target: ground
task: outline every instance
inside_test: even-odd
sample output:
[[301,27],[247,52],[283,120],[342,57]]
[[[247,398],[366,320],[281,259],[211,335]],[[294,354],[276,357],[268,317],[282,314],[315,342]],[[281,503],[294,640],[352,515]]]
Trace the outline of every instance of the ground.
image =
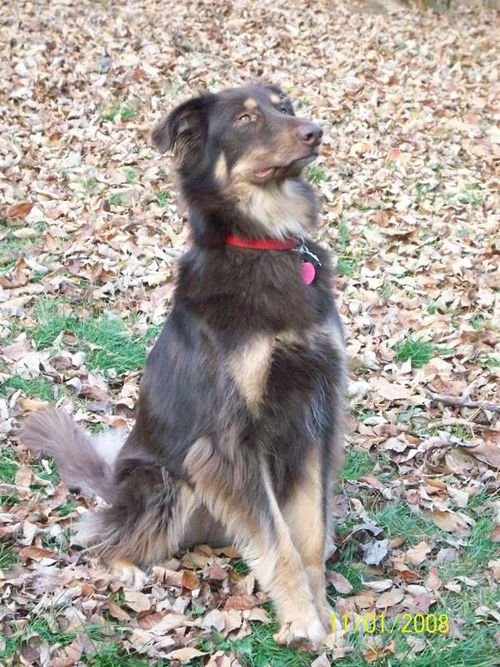
[[[492,665],[498,653],[499,506],[497,493],[499,460],[498,327],[499,246],[494,155],[500,139],[493,120],[498,66],[498,16],[491,11],[453,6],[438,13],[377,4],[351,6],[335,2],[191,2],[59,0],[51,3],[14,2],[2,13],[0,115],[1,194],[6,205],[0,229],[0,501],[0,663],[7,665],[195,665],[264,667],[384,664],[423,666]],[[337,269],[335,288],[347,335],[350,361],[350,406],[344,466],[334,490],[338,528],[336,553],[328,564],[329,594],[347,634],[317,654],[276,647],[271,638],[276,629],[271,607],[242,562],[230,549],[216,554],[205,548],[175,558],[149,572],[141,591],[121,584],[93,556],[70,546],[71,523],[92,504],[66,490],[50,460],[35,460],[15,437],[26,413],[55,403],[90,430],[131,426],[143,361],[171,305],[176,258],[189,240],[185,223],[177,207],[169,159],[158,155],[150,144],[149,129],[177,102],[203,88],[215,89],[259,77],[280,84],[295,101],[300,115],[320,121],[326,133],[321,159],[306,174],[322,196],[321,226],[314,235],[331,250]]]

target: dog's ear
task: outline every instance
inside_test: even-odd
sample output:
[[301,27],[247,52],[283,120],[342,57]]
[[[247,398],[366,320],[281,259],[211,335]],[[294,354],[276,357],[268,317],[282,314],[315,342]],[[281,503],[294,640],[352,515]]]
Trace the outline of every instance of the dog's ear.
[[279,86],[272,84],[265,84],[265,88],[275,95],[278,96],[282,104],[290,115],[295,115],[294,107],[293,107],[292,103],[287,95]]
[[173,152],[174,158],[179,165],[183,165],[186,161],[195,162],[200,159],[208,129],[208,111],[216,96],[207,94],[188,100],[177,107],[164,118],[159,123],[152,131],[152,141],[162,154],[168,151]]

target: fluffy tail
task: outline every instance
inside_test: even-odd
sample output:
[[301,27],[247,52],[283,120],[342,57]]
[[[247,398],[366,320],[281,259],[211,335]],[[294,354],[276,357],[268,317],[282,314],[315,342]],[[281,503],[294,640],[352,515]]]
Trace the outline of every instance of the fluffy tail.
[[110,504],[113,500],[114,488],[113,477],[114,461],[126,438],[125,433],[112,431],[102,433],[95,437],[90,435],[78,427],[69,415],[54,409],[50,409],[33,413],[24,422],[20,435],[20,440],[35,452],[43,452],[56,460],[61,477],[69,487],[78,489],[86,496],[98,495]]

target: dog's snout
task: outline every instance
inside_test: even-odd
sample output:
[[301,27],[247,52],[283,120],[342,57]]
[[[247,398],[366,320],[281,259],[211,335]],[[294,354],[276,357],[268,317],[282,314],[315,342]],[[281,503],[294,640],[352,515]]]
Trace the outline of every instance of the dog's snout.
[[309,122],[305,122],[300,124],[298,128],[298,135],[301,141],[306,144],[310,146],[316,146],[320,144],[323,134],[323,130],[315,123]]

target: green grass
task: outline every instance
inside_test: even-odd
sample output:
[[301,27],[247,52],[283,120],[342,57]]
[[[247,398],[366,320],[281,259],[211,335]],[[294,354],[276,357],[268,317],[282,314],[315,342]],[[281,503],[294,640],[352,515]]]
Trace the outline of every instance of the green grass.
[[[414,667],[492,667],[497,663],[498,650],[495,646],[492,634],[485,628],[479,628],[469,637],[464,640],[454,642],[449,639],[436,637],[424,651],[399,663],[395,661],[390,663],[395,666],[399,664],[403,667],[409,666]],[[379,665],[384,664],[379,661]]]
[[[81,664],[91,667],[148,667],[151,663],[128,653],[122,648],[115,643],[110,642],[101,646],[94,652],[87,653],[81,657]],[[155,667],[162,667],[167,665],[165,660],[155,661]]]
[[160,190],[156,195],[156,201],[159,206],[163,208],[165,208],[171,200],[171,196],[169,192],[166,190]]
[[500,355],[490,354],[492,355],[485,354],[480,356],[478,363],[482,366],[486,368],[495,368],[500,367]]
[[0,571],[7,571],[18,560],[17,553],[11,549],[5,544],[0,543]]
[[433,522],[413,512],[406,503],[400,502],[395,502],[387,505],[380,509],[375,509],[368,511],[369,515],[376,525],[384,529],[384,534],[379,536],[390,539],[402,536],[407,539],[406,545],[411,546],[422,541],[426,541],[430,544],[439,536],[445,535]]
[[413,368],[419,369],[426,365],[435,354],[435,349],[433,345],[418,338],[409,337],[404,342],[397,346],[395,352],[396,352],[395,357],[398,361],[405,362],[410,360]]
[[117,206],[121,206],[122,204],[122,199],[121,194],[117,193],[110,195],[108,199],[110,205]]
[[[20,664],[16,659],[23,645],[37,638],[44,640],[51,646],[56,645],[65,647],[75,640],[78,634],[85,633],[92,642],[100,642],[106,639],[102,626],[96,625],[88,625],[66,631],[53,629],[57,626],[57,613],[55,609],[44,612],[53,616],[50,624],[46,617],[32,617],[19,631],[13,626],[13,633],[5,637],[5,646],[0,651],[0,661],[5,660],[4,664]],[[103,667],[111,663],[88,662],[83,664],[99,665]],[[85,659],[93,657],[91,653],[86,655]],[[123,665],[128,663],[120,662],[115,664]],[[118,627],[112,629],[118,630]]]
[[326,170],[321,165],[315,164],[311,164],[307,169],[307,178],[312,185],[317,184],[322,181],[326,180]]
[[0,448],[0,481],[8,483],[13,483],[17,471],[20,466],[15,453],[10,446],[5,446]]
[[119,116],[122,121],[132,120],[134,118],[138,115],[138,111],[131,106],[125,103],[118,103],[120,102],[114,104],[112,108],[107,112],[102,115],[103,119],[110,122],[114,122],[116,117]]
[[249,574],[250,570],[246,563],[243,559],[240,558],[233,561],[232,560],[231,566],[234,571],[239,574],[244,576],[248,574]]
[[233,651],[245,667],[307,667],[312,663],[313,654],[306,651],[298,651],[291,648],[281,647],[277,645],[273,638],[279,627],[275,621],[269,624],[251,623],[252,634],[240,640],[234,641],[226,641],[227,648]]
[[136,170],[130,167],[128,167],[124,169],[124,173],[126,178],[127,183],[132,183],[137,180],[138,176],[138,174]]
[[465,544],[459,548],[458,558],[448,563],[443,564],[439,570],[440,575],[447,581],[455,576],[464,575],[472,578],[480,576],[485,571],[488,561],[498,557],[498,547],[489,537],[494,527],[494,521],[492,511],[485,516],[477,519],[476,523],[471,529],[469,534],[464,538]]
[[338,226],[337,233],[337,237],[335,249],[337,258],[337,262],[335,270],[339,276],[353,275],[363,254],[358,251],[354,252],[351,248],[351,241],[348,227],[346,221],[341,219]]
[[473,329],[478,330],[482,329],[485,325],[485,320],[484,316],[481,315],[477,315],[472,318],[470,322]]
[[51,382],[43,378],[25,379],[18,375],[14,375],[0,385],[0,396],[6,396],[12,390],[20,390],[24,395],[32,398],[36,397],[43,400],[52,401],[54,400],[54,394],[58,387]]
[[94,319],[87,319],[75,313],[65,313],[55,304],[42,304],[37,311],[38,326],[29,332],[38,349],[44,349],[51,346],[61,333],[72,333],[76,340],[69,343],[68,347],[85,351],[85,364],[92,369],[107,371],[113,370],[120,374],[137,368],[143,365],[146,357],[146,348],[158,334],[158,327],[153,327],[143,336],[129,335],[122,320],[105,315],[101,315]]
[[73,514],[74,510],[81,504],[75,501],[74,501],[70,501],[62,504],[54,510],[59,516],[63,517],[67,517]]
[[369,453],[363,450],[359,450],[351,448],[346,451],[343,468],[341,474],[341,478],[348,481],[355,481],[371,472],[375,465],[375,461]]

